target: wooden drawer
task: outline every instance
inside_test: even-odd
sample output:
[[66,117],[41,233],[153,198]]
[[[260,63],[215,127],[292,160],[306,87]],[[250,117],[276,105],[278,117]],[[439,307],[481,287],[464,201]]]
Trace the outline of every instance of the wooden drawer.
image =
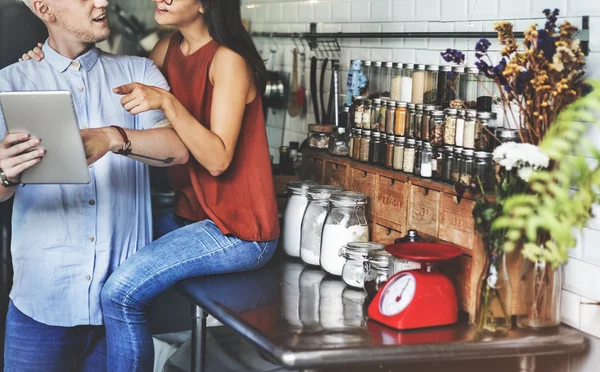
[[307,156],[303,158],[303,169],[304,171],[303,178],[309,178],[315,181],[320,184],[322,184],[324,180],[324,168],[325,160],[316,158],[313,157]]
[[325,175],[324,184],[343,187],[346,190],[346,178],[348,167],[345,165],[327,161],[325,165]]
[[408,184],[404,182],[383,176],[379,176],[378,199],[376,205],[376,213],[377,217],[396,224],[398,229],[403,231],[406,230],[407,222]]
[[405,235],[400,231],[394,230],[379,224],[375,223],[373,225],[373,230],[372,241],[386,245],[394,243],[395,239],[403,237]]
[[440,192],[419,186],[411,185],[410,190],[409,202],[410,208],[408,214],[408,227],[432,236],[438,236],[439,213],[440,201]]
[[367,207],[367,216],[369,217],[373,216],[373,207],[377,200],[376,190],[377,174],[357,169],[351,169],[351,185],[350,190],[366,194],[370,198]]
[[457,245],[470,249],[474,249],[475,232],[474,221],[472,212],[475,202],[471,200],[462,198],[459,203],[456,196],[442,193],[440,207],[439,238]]

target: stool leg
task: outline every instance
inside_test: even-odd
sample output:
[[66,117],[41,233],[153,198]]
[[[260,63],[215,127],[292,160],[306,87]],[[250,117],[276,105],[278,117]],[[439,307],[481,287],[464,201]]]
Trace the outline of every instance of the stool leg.
[[191,372],[205,372],[206,339],[206,320],[208,313],[192,302],[192,345],[191,368]]

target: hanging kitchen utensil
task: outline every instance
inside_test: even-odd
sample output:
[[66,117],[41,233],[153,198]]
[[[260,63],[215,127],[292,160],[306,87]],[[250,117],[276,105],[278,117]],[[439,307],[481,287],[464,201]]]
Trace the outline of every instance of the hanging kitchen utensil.
[[278,47],[274,44],[270,50],[270,56],[268,64],[267,79],[263,101],[265,107],[269,107],[275,109],[287,108],[286,87],[286,77],[281,72],[275,71],[275,60]]
[[330,122],[336,126],[339,126],[339,69],[340,65],[338,60],[332,60],[332,76],[330,89],[330,93],[328,105],[328,117],[330,118]]
[[307,112],[306,95],[306,82],[305,78],[306,60],[306,55],[304,45],[301,40],[302,48],[299,54],[300,56],[301,68],[301,72],[300,85],[297,94],[297,101],[298,105],[302,108],[301,113],[301,117],[304,118]]
[[322,110],[323,115],[321,119],[321,123],[325,124],[329,124],[329,118],[327,114],[328,109],[324,102],[325,85],[324,87],[325,79],[325,75],[327,67],[329,60],[326,56],[323,60],[323,63],[321,69],[320,82],[319,89],[320,87],[319,97],[321,106],[323,110],[323,112]]
[[318,102],[317,79],[316,75],[317,73],[317,56],[311,57],[310,81],[310,88],[311,100],[313,105],[313,109],[315,117],[315,123],[320,124],[319,106]]
[[293,49],[293,60],[292,83],[291,90],[288,99],[288,114],[292,117],[296,117],[301,113],[302,107],[298,103],[298,51],[297,49]]

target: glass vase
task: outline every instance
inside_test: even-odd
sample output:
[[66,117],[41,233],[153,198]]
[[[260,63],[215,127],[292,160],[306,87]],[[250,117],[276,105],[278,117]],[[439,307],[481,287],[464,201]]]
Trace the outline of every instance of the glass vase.
[[551,264],[544,262],[533,262],[529,260],[523,260],[521,267],[519,279],[519,297],[520,311],[516,318],[518,327],[538,329],[559,326],[561,317],[560,313],[563,275],[563,266],[561,265],[556,268],[552,268]]
[[506,333],[512,328],[512,315],[511,311],[512,299],[512,293],[510,281],[506,266],[506,256],[501,254],[487,259],[480,279],[478,285],[478,299],[475,316],[475,324],[478,329],[483,332]]

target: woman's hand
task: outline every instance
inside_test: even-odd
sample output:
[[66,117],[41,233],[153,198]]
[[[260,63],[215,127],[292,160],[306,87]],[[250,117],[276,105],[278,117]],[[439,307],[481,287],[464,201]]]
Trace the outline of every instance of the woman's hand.
[[152,110],[163,110],[168,101],[172,97],[171,93],[163,89],[138,83],[130,83],[113,89],[114,93],[124,96],[121,100],[122,106],[133,115]]
[[0,167],[9,181],[14,183],[18,183],[22,172],[38,163],[45,154],[45,150],[41,148],[33,149],[40,145],[41,140],[32,137],[25,133],[13,133],[6,135],[4,139],[0,142]]
[[38,62],[41,62],[44,58],[45,56],[41,48],[42,48],[43,44],[38,42],[37,47],[36,47],[32,50],[24,54],[23,54],[21,58],[19,58],[19,62],[26,61],[32,59],[33,59]]

